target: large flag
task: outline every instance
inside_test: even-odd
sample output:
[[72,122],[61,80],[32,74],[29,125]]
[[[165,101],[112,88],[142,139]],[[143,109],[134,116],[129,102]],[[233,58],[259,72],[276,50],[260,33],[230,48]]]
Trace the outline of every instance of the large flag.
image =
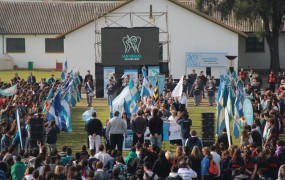
[[182,75],[178,83],[172,92],[171,96],[174,97],[181,97],[182,96],[183,86],[183,77]]
[[234,115],[234,101],[235,101],[233,92],[231,84],[228,88],[228,93],[227,104],[226,108],[228,109],[228,112],[230,116],[229,121],[231,122],[232,119]]
[[221,106],[226,107],[227,105],[228,94],[229,92],[226,84],[225,82],[223,89],[222,87],[222,91],[221,94],[219,98],[219,102],[218,102]]
[[82,115],[82,118],[87,124],[87,120],[88,121],[91,119],[93,111],[94,112],[96,112],[92,106],[91,108],[85,111]]
[[158,79],[157,79],[155,88],[154,89],[153,98],[155,102],[158,101],[159,97],[159,92]]
[[130,93],[132,97],[136,102],[140,100],[140,95],[137,89],[133,80],[131,79],[129,82],[128,86],[129,86]]
[[146,79],[144,76],[142,85],[141,94],[140,93],[141,97],[147,96],[151,96],[149,87],[150,83],[148,82],[147,77]]
[[230,130],[230,116],[228,110],[228,108],[225,108],[225,122],[227,133],[228,140],[229,144],[230,147],[231,145]]
[[10,87],[5,89],[0,89],[0,94],[4,96],[13,96],[17,91],[17,85],[14,85]]
[[23,144],[22,139],[21,130],[20,121],[18,109],[16,111],[16,118],[18,131],[19,135],[21,148],[23,148]]
[[218,90],[216,102],[219,103],[220,97],[223,91],[224,85],[224,75],[221,74],[220,77],[220,81]]
[[61,104],[62,106],[62,110],[60,112],[60,117],[59,119],[60,123],[60,127],[62,131],[66,131],[70,132],[72,131],[71,116],[71,111],[70,106],[68,102],[68,98],[66,95]]
[[225,108],[218,103],[217,106],[217,112],[218,116],[217,114],[216,127],[216,134],[218,135],[222,133],[222,129],[225,128]]
[[62,109],[61,100],[61,96],[59,90],[58,92],[57,90],[56,95],[51,105],[46,118],[48,119],[46,120],[52,121],[50,120],[55,120],[57,125],[60,126],[59,117],[60,113]]
[[63,66],[62,73],[61,74],[61,78],[63,82],[65,79],[66,79],[68,67],[67,64],[67,60],[66,60]]
[[[125,98],[126,102],[127,102],[131,101],[132,97],[130,93],[129,87],[127,85],[118,96],[112,101],[112,105],[110,107],[110,112],[111,112],[120,111],[120,107],[123,106],[124,100]],[[112,107],[112,111],[111,110]]]

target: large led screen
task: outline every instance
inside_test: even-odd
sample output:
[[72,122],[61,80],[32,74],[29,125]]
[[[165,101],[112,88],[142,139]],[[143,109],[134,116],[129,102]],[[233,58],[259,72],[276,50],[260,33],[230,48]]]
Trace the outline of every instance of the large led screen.
[[102,28],[101,32],[102,44],[102,65],[158,65],[159,63],[158,58],[159,60],[159,29],[155,27],[150,27],[128,28],[113,28],[107,27],[109,28]]

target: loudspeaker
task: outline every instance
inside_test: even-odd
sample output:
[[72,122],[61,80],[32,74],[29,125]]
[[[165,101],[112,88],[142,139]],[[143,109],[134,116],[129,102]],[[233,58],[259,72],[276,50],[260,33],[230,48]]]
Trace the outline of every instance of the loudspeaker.
[[214,119],[214,115],[216,114],[209,112],[204,112],[206,113],[202,113],[202,118],[205,119]]
[[103,98],[104,96],[104,82],[103,71],[103,67],[101,63],[95,63],[95,76],[96,82],[95,87],[96,85],[96,97],[99,98]]
[[211,67],[206,67],[206,76],[211,76]]
[[44,125],[44,119],[42,118],[32,118],[29,123],[30,125],[30,137],[29,148],[38,148],[37,143],[37,141],[40,141],[42,145],[45,143]]

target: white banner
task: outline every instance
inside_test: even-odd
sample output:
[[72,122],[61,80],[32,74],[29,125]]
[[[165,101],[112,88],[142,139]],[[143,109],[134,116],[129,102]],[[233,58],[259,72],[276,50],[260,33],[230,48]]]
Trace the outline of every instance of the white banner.
[[110,74],[115,73],[115,67],[105,67],[103,68],[104,78],[104,98],[107,98],[107,91],[106,87],[108,82],[109,82]]
[[189,67],[227,67],[228,65],[228,61],[226,57],[227,53],[215,53],[191,52],[187,52],[186,55],[186,66]]
[[125,69],[124,71],[124,75],[129,75],[130,76],[130,80],[131,78],[134,82],[135,84],[135,86],[138,80],[138,70],[136,69]]
[[181,128],[179,124],[178,124],[174,121],[169,121],[169,140],[173,140],[182,139],[181,136]]

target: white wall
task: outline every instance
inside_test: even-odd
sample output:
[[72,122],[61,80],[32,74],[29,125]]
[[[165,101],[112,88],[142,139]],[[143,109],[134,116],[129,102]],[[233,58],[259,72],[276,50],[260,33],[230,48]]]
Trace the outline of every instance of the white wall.
[[[249,66],[249,68],[260,69],[269,69],[270,67],[270,53],[268,45],[265,39],[264,42],[264,52],[246,52],[246,39],[242,38],[240,38],[239,41],[239,51],[240,57],[239,66],[247,69]],[[280,65],[283,70],[285,67],[285,33],[281,33],[280,35],[279,42],[279,47]]]
[[[4,53],[6,53],[6,38],[25,38],[25,53],[8,53],[14,60],[14,64],[21,68],[28,68],[28,64],[29,60],[35,62],[33,64],[34,68],[56,68],[56,61],[60,62],[64,62],[65,60],[65,53],[46,53],[45,50],[45,38],[53,38],[57,35],[4,35]],[[0,44],[1,45],[0,50],[2,55],[2,38]],[[1,38],[3,37],[2,35]],[[65,49],[66,51],[66,46]]]
[[86,73],[89,69],[94,78],[95,68],[95,48],[94,50],[95,37],[94,26],[95,28],[94,22],[93,22],[65,36],[66,47],[66,51],[69,67],[74,67],[78,69],[83,77]]

